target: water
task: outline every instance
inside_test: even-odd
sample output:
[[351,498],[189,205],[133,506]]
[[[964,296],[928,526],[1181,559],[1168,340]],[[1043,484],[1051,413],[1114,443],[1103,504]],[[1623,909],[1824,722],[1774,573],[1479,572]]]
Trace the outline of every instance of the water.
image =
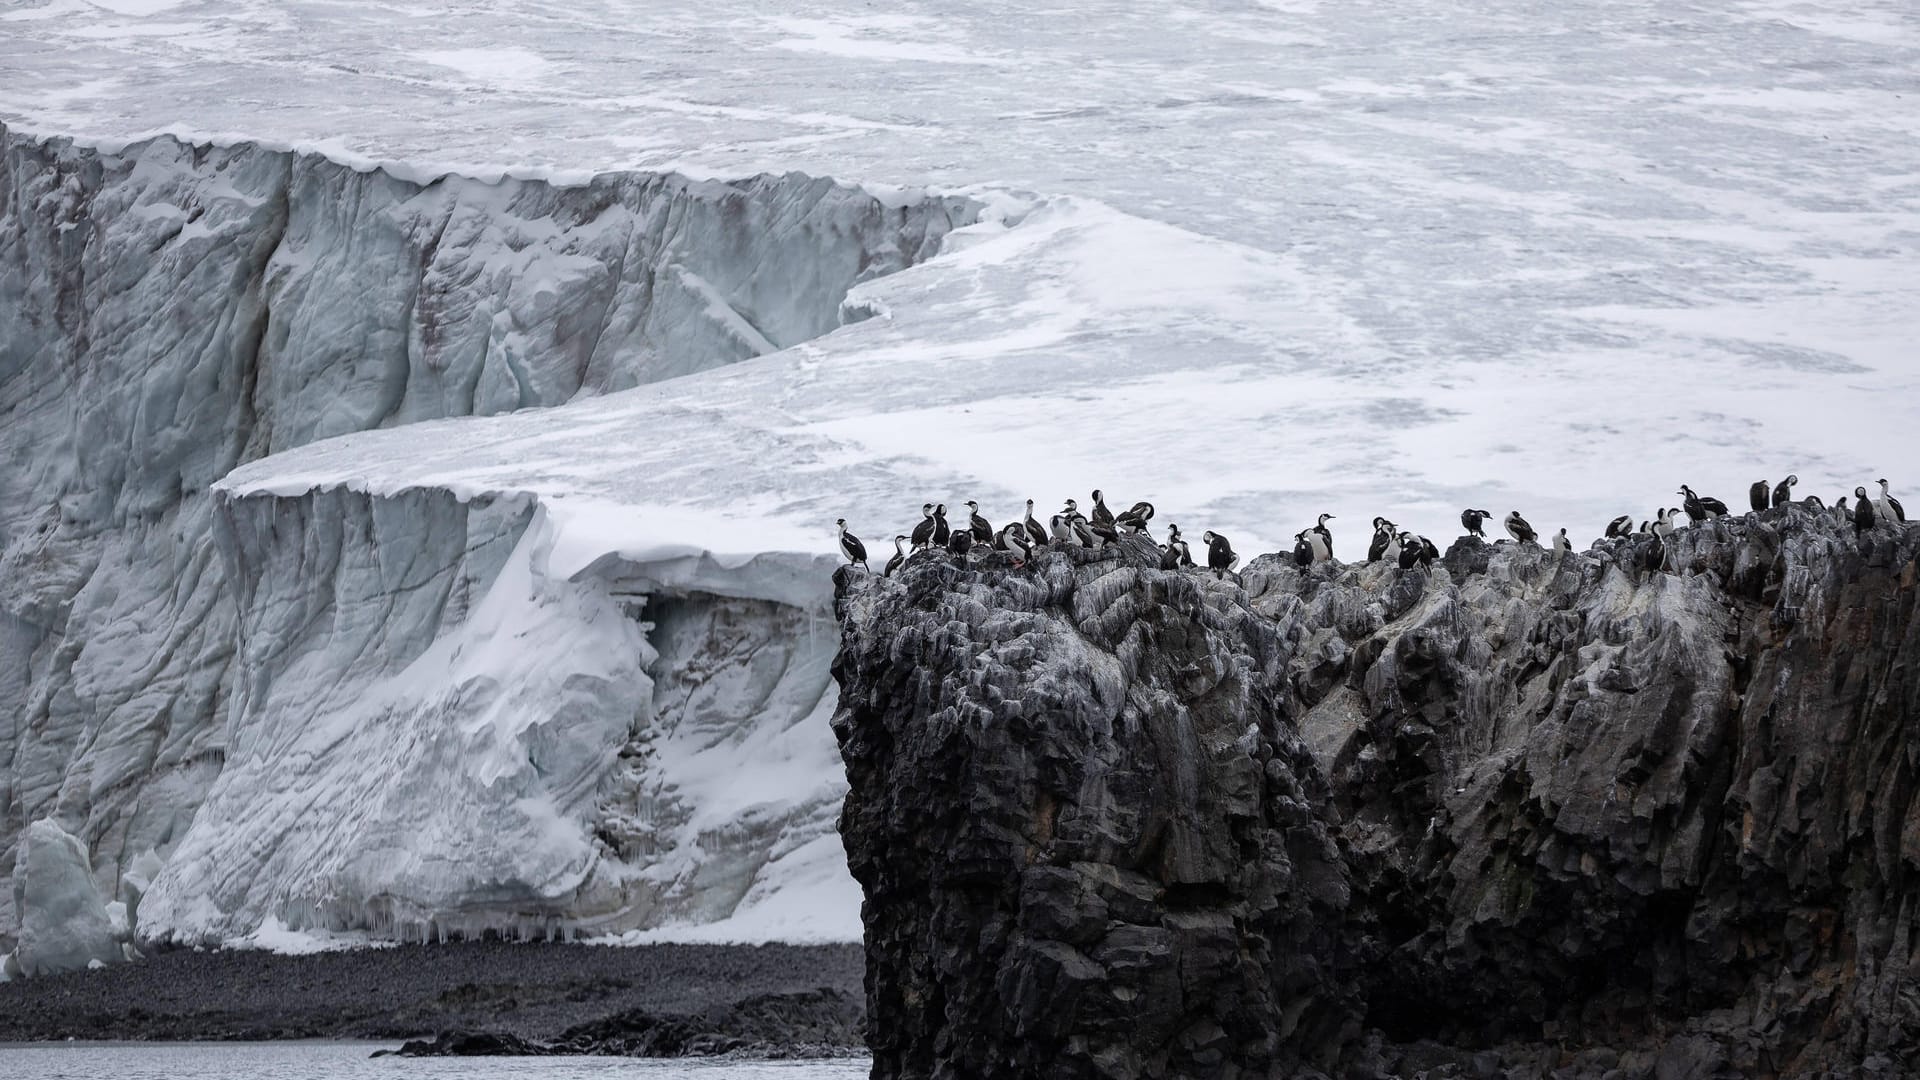
[[81,1043],[0,1046],[0,1080],[336,1080],[503,1080],[522,1077],[543,1080],[593,1080],[635,1076],[644,1080],[865,1080],[871,1064],[865,1059],[793,1062],[754,1062],[573,1057],[551,1058],[369,1058],[372,1051],[395,1044],[360,1042],[281,1042],[269,1043]]

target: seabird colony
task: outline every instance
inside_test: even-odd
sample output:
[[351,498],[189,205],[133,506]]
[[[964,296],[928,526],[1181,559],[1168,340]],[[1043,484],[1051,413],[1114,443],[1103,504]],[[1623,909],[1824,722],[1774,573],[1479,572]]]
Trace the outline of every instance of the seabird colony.
[[[1025,500],[1025,516],[996,530],[972,499],[963,504],[970,512],[966,523],[956,529],[947,523],[945,503],[923,503],[921,520],[912,531],[894,536],[895,551],[882,572],[889,577],[914,553],[939,548],[962,560],[981,550],[1006,552],[1022,565],[1035,549],[1053,546],[1099,548],[1126,535],[1147,535],[1156,509],[1144,500],[1115,515],[1108,507],[1101,489],[1091,492],[1091,513],[1082,513],[1073,497],[1043,525],[1034,515],[1035,501]],[[1681,484],[1676,493],[1682,496],[1680,507],[1661,507],[1652,519],[1642,519],[1635,529],[1632,515],[1620,515],[1606,524],[1605,539],[1645,535],[1663,539],[1674,531],[1673,515],[1684,512],[1693,525],[1730,514],[1726,503]],[[1385,517],[1375,517],[1366,562],[1385,562],[1403,569],[1429,565],[1441,555],[1433,541],[1402,529]],[[1905,508],[1889,492],[1889,480],[1878,479],[1879,496],[1871,497],[1864,485],[1854,488],[1852,507],[1843,495],[1831,512],[1861,535],[1881,524],[1906,524]],[[1295,534],[1292,558],[1301,567],[1334,560],[1333,536],[1328,524],[1336,515],[1322,513],[1314,525]],[[1750,486],[1750,505],[1754,513],[1790,504],[1798,476],[1789,475],[1775,486],[1761,479]],[[1240,560],[1226,537],[1208,529],[1202,536],[1207,567],[1219,578],[1235,571]],[[1166,541],[1157,541],[1165,570],[1198,566],[1177,524],[1169,524]],[[868,569],[865,544],[837,519],[839,551],[848,562]],[[1513,542],[1539,546],[1539,532],[1515,509],[1502,521]],[[1484,524],[1494,516],[1490,511],[1469,508],[1459,516],[1466,536],[1485,538]],[[1563,555],[1573,548],[1564,526],[1549,539],[1553,550]],[[1802,505],[1817,512],[1830,512],[1817,496],[1807,496]]]

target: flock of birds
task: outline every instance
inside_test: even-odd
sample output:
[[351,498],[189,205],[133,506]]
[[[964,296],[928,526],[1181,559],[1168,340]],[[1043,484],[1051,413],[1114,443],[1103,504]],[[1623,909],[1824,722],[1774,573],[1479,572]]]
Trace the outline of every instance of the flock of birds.
[[[1044,526],[1034,517],[1034,500],[1027,500],[1024,518],[995,529],[974,501],[967,501],[968,521],[958,526],[948,523],[945,503],[924,503],[922,521],[909,533],[895,536],[895,551],[882,572],[889,577],[914,553],[940,548],[963,560],[979,548],[1009,553],[1022,563],[1037,549],[1052,546],[1098,548],[1122,537],[1148,533],[1156,508],[1142,500],[1118,515],[1107,507],[1102,490],[1095,489],[1090,513],[1083,514],[1072,497]],[[1664,539],[1675,530],[1674,516],[1683,512],[1694,525],[1730,513],[1726,503],[1682,484],[1676,493],[1682,496],[1680,507],[1662,507],[1654,518],[1641,520],[1636,530],[1631,514],[1616,517],[1606,527],[1607,539],[1647,534]],[[1375,517],[1367,562],[1387,561],[1404,569],[1430,565],[1441,553],[1432,540],[1403,529],[1384,517]],[[1855,487],[1852,507],[1843,495],[1832,511],[1863,534],[1882,522],[1906,523],[1904,508],[1889,492],[1889,481],[1879,479],[1880,497],[1870,497],[1864,486]],[[1315,525],[1296,534],[1292,557],[1301,567],[1333,560],[1333,536],[1327,525],[1336,515],[1322,513]],[[1207,565],[1219,578],[1236,569],[1240,559],[1226,537],[1209,530],[1202,535]],[[1750,506],[1756,512],[1789,504],[1798,477],[1791,474],[1776,486],[1760,480],[1750,487]],[[1177,524],[1168,524],[1166,541],[1158,543],[1164,570],[1197,566]],[[837,520],[839,550],[849,562],[869,570],[866,547],[841,518]],[[1516,509],[1504,517],[1505,530],[1518,543],[1539,544],[1538,533]],[[1484,538],[1483,525],[1495,515],[1486,510],[1466,509],[1460,519],[1467,535]],[[1573,548],[1564,527],[1549,541],[1555,551],[1565,553]],[[1827,510],[1817,495],[1804,500],[1813,510]]]

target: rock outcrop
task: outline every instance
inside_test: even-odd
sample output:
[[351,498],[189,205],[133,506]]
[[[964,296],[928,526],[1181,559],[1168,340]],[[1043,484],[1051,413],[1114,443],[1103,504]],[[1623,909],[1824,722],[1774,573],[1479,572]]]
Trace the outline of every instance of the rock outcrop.
[[1920,688],[1919,527],[1856,535],[1825,512],[1797,506],[1559,556],[1534,546],[1463,539],[1431,570],[1256,559],[1236,578],[1161,569],[1148,543],[1045,552],[1024,568],[1002,557],[919,556],[894,580],[841,571],[838,735],[851,784],[841,828],[864,894],[875,1077],[1606,1076],[1894,1075],[1920,1066],[1920,982],[1915,982]]

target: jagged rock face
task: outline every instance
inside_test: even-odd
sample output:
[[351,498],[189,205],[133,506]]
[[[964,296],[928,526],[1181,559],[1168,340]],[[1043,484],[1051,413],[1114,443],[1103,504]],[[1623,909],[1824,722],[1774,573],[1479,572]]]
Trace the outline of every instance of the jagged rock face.
[[[853,786],[843,824],[856,875],[866,889],[877,1076],[984,1075],[1018,1058],[1021,999],[1005,989],[1072,969],[1075,991],[1042,1009],[1063,1052],[1035,1075],[1285,1075],[1296,1067],[1412,1075],[1418,1039],[1465,1049],[1533,1044],[1517,1076],[1565,1066],[1569,1075],[1816,1075],[1828,1068],[1913,1069],[1920,1014],[1913,973],[1916,717],[1920,715],[1920,623],[1914,590],[1920,529],[1857,537],[1826,514],[1795,507],[1680,532],[1660,551],[1649,538],[1607,543],[1563,558],[1536,547],[1463,540],[1432,571],[1256,559],[1235,583],[1152,568],[1148,552],[1048,553],[1031,570],[921,562],[891,583],[843,574],[842,704],[835,722]],[[1269,812],[1237,827],[1282,838],[1287,872],[1244,858],[1245,879],[1214,895],[1218,913],[1252,944],[1208,959],[1210,976],[1240,971],[1261,986],[1324,971],[1304,988],[1306,1022],[1271,1046],[1223,1041],[1221,1060],[1173,1062],[1165,1031],[1084,1010],[1139,979],[1101,956],[1102,936],[1177,917],[1178,878],[1120,846],[1056,853],[1040,823],[1073,820],[1092,835],[1113,836],[1184,788],[1234,790],[1253,765],[1265,767],[1266,799],[1297,798],[1299,823]],[[1196,711],[1170,672],[1253,670],[1266,690],[1234,705],[1261,740],[1164,758],[1150,750]],[[1133,1018],[1181,1010],[1236,1016],[1245,996],[1194,993],[1193,956],[1160,958],[1160,993],[1128,997]],[[1143,762],[1136,787],[1061,787],[1043,812],[1030,790],[1034,743],[1042,760]],[[1078,900],[1101,875],[1123,873],[1153,901],[1122,918]],[[1090,725],[1080,717],[1116,702],[1176,701],[1152,726]],[[995,868],[985,884],[942,887],[953,836],[972,822],[967,863]],[[1167,636],[1185,594],[1205,597],[1211,632]],[[1264,888],[1298,916],[1278,935],[1260,913]],[[1330,855],[1303,859],[1297,840],[1325,834]],[[1060,907],[1090,911],[1061,931]]]
[[1230,583],[1142,568],[1153,556],[1101,558],[1045,555],[1034,570],[960,571],[939,555],[919,558],[897,583],[843,573],[845,636],[836,673],[843,691],[835,724],[852,787],[841,822],[852,870],[866,891],[870,1034],[877,1076],[1211,1075],[1227,1065],[1280,1066],[1332,1044],[1347,1012],[1334,970],[1336,938],[1325,932],[1347,903],[1347,885],[1330,829],[1311,809],[1326,799],[1299,731],[1284,721],[1285,653],[1275,626],[1250,610]]
[[[755,356],[827,331],[860,313],[841,310],[849,286],[925,258],[974,208],[964,200],[880,200],[861,190],[796,174],[726,183],[667,175],[609,174],[572,188],[528,180],[410,179],[247,143],[216,149],[160,137],[109,153],[0,131],[0,462],[0,774],[0,866],[11,865],[23,823],[51,816],[85,843],[104,893],[118,894],[134,861],[174,851],[232,750],[224,720],[235,685],[240,583],[213,540],[216,511],[208,487],[240,463],[327,436],[415,421],[557,404],[584,392],[614,390]],[[19,925],[10,895],[0,895],[0,939]],[[395,628],[385,639],[402,658],[424,647]]]

